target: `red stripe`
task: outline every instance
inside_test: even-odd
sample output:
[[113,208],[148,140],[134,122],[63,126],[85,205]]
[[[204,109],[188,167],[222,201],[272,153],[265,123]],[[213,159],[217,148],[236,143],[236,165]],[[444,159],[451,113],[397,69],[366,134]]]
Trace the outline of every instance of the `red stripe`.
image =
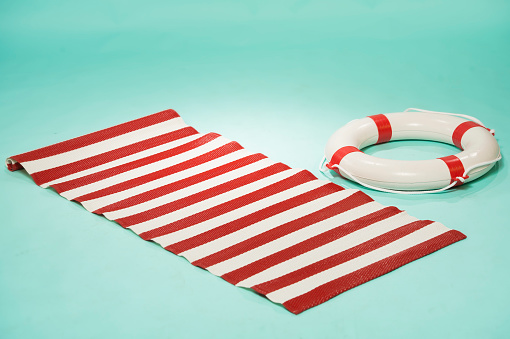
[[455,230],[451,230],[436,237],[370,265],[320,286],[311,291],[285,302],[283,306],[294,314],[298,314],[305,310],[322,303],[341,293],[394,270],[406,264],[465,238],[465,235]]
[[11,158],[19,162],[31,161],[63,153],[86,146],[93,144],[115,137],[140,129],[179,117],[179,116],[174,110],[170,109],[112,127],[88,134],[52,145],[41,148],[28,152],[17,155]]
[[419,220],[390,231],[344,251],[338,253],[292,272],[277,278],[252,287],[256,291],[263,294],[267,294],[295,283],[309,277],[339,265],[375,250],[399,239],[432,223],[432,221],[424,220]]
[[[277,173],[290,169],[288,166],[281,163],[277,163],[266,168],[254,172],[244,176],[225,183],[194,194],[157,207],[148,211],[142,212],[139,215],[140,220],[148,220],[183,208],[218,195],[240,187]],[[131,221],[128,217],[115,220],[123,227],[127,227],[132,225]]]
[[341,161],[346,155],[351,153],[354,152],[361,152],[359,149],[353,146],[344,146],[336,151],[333,155],[330,161],[326,166],[327,168],[332,169],[337,169],[332,167],[334,164],[339,165]]
[[326,166],[328,169],[333,170],[338,174],[343,177],[338,168],[332,166],[335,165],[339,165],[343,158],[348,154],[355,152],[361,152],[359,149],[353,146],[344,146],[336,151],[333,155],[330,161]]
[[311,173],[305,170],[290,177],[234,199],[215,206],[182,219],[146,232],[139,234],[139,236],[146,240],[165,235],[191,226],[226,213],[254,202],[272,195],[286,190],[312,180],[316,180],[316,177]]
[[[450,184],[454,182],[455,182],[457,177],[463,177],[465,170],[461,160],[457,157],[455,155],[451,155],[445,157],[437,158],[445,162],[449,170],[451,178]],[[458,181],[456,186],[460,185],[463,183],[459,181]]]
[[167,168],[158,171],[152,172],[140,177],[134,178],[118,184],[78,197],[75,200],[80,202],[95,199],[107,195],[115,193],[134,187],[141,185],[148,182],[182,171],[231,153],[243,149],[237,142],[231,142],[211,151],[191,159]]
[[[267,157],[259,153],[250,155],[201,173],[182,179],[130,197],[104,207],[93,213],[101,214],[130,207],[139,204],[143,203],[193,185],[218,176],[239,168],[243,167],[261,160]],[[162,206],[117,220],[120,223],[125,227],[129,226],[160,216],[168,213],[168,207],[160,207]]]
[[171,251],[178,254],[188,250],[212,241],[247,227],[268,218],[301,205],[333,193],[339,191],[339,187],[331,183],[298,195],[239,218],[193,237],[171,245]]
[[235,285],[240,282],[275,265],[319,247],[330,242],[338,239],[346,235],[397,214],[402,212],[395,207],[387,207],[352,221],[345,224],[339,225],[335,228],[308,239],[302,242],[272,254],[222,276],[227,281]]
[[7,166],[8,170],[12,172],[15,171],[22,169],[24,167],[18,162],[14,163],[7,163]]
[[[193,265],[206,268],[226,260],[263,245],[286,235],[344,212],[369,202],[373,201],[369,196],[360,191],[358,191],[347,198],[324,208],[295,220],[288,222],[246,240],[233,245],[225,249],[198,260],[192,263]],[[324,188],[329,190],[338,191],[338,185],[331,186],[328,183]]]
[[187,127],[185,128],[170,132],[159,136],[144,140],[125,146],[80,160],[67,164],[55,167],[45,170],[33,173],[32,176],[35,182],[38,184],[46,183],[62,177],[95,167],[104,163],[116,160],[130,155],[168,142],[177,140],[198,133],[193,127]]
[[[244,176],[225,183],[197,193],[157,207],[148,211],[140,213],[140,220],[142,220],[142,216],[148,220],[161,215],[167,214],[180,209],[229,191],[251,183],[291,168],[281,163],[277,163],[266,168],[254,172]],[[130,220],[118,219],[116,220],[122,227],[127,227],[131,225]],[[140,236],[145,235],[143,232]],[[125,218],[129,219],[130,217]]]
[[378,139],[377,144],[387,142],[391,140],[392,134],[392,128],[390,122],[387,117],[383,114],[377,114],[379,115],[373,115],[368,117],[372,119],[376,125],[378,130]]
[[[171,149],[140,159],[133,161],[74,179],[52,185],[51,186],[59,193],[67,191],[123,173],[136,168],[174,156],[190,150],[218,138],[221,135],[214,133],[209,133],[195,140]],[[104,153],[96,157],[96,163],[92,167],[97,166],[105,162],[105,158],[108,162],[114,160],[122,155],[126,156],[158,146],[195,134],[194,129],[189,130],[189,127],[176,131],[172,132],[153,138],[145,140],[135,144],[124,147],[120,152],[109,156]],[[107,153],[114,153],[113,151]]]
[[474,127],[484,127],[472,121],[466,121],[457,126],[452,135],[452,140],[455,146],[456,146],[460,149],[463,150],[461,143],[462,138],[465,133],[470,129]]

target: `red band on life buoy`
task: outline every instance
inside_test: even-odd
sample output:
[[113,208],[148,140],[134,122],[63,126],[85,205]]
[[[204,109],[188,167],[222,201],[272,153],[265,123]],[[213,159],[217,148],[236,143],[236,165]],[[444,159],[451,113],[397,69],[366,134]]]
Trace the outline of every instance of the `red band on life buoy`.
[[[464,172],[465,170],[461,160],[456,156],[455,155],[451,155],[445,157],[437,158],[445,162],[450,172],[451,179],[450,184],[456,181],[458,177],[462,177],[465,179],[468,177],[464,177]],[[456,186],[463,184],[459,180],[455,186]]]
[[333,170],[343,177],[338,169],[339,168],[333,167],[334,164],[339,165],[341,161],[347,154],[355,152],[361,152],[359,149],[353,146],[344,146],[336,151],[333,155],[330,161],[326,166],[328,169]]
[[377,115],[367,116],[370,118],[374,121],[377,127],[378,131],[378,139],[377,144],[387,142],[391,140],[392,134],[392,130],[390,122],[387,117],[383,114],[379,114]]
[[452,140],[455,146],[462,150],[463,150],[461,143],[462,138],[465,133],[470,129],[474,127],[484,127],[472,121],[466,121],[457,126],[452,135]]

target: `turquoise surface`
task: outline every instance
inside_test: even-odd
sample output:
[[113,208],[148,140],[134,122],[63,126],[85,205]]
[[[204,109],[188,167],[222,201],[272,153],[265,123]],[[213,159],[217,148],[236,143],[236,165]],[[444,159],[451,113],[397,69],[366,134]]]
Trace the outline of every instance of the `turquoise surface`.
[[[378,1],[283,1],[249,2],[227,1],[1,1],[0,6],[0,152],[4,158],[172,107],[201,132],[215,131],[240,142],[245,147],[320,176],[317,169],[328,136],[351,119],[413,107],[474,115],[495,130],[504,158],[485,178],[440,195],[402,196],[364,190],[382,204],[395,205],[418,218],[437,220],[468,235],[466,239],[342,294],[297,316],[247,289],[238,288],[110,222],[57,195],[54,191],[41,189],[24,172],[1,171],[0,294],[0,338],[446,338],[508,338],[510,331],[510,228],[508,207],[510,186],[508,178],[510,63],[510,5],[509,1]],[[425,159],[455,153],[454,147],[430,142],[408,141],[375,146],[368,152],[390,158]],[[353,188],[357,185],[337,179],[337,183]]]

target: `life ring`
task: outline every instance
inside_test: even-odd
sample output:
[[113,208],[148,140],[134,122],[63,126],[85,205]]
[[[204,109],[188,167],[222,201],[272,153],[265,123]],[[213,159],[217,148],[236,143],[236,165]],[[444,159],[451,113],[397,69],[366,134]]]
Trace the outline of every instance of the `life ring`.
[[[487,173],[501,157],[500,150],[493,131],[488,129],[477,119],[466,120],[464,115],[412,109],[403,112],[373,115],[360,119],[354,120],[339,129],[330,137],[325,149],[325,162],[328,169],[333,170],[343,177],[357,182],[368,187],[385,191],[414,191],[418,193],[440,191],[471,181]],[[463,151],[457,154],[435,159],[415,161],[385,159],[365,154],[360,150],[370,145],[396,140],[412,140],[427,140],[448,143],[456,146]]]

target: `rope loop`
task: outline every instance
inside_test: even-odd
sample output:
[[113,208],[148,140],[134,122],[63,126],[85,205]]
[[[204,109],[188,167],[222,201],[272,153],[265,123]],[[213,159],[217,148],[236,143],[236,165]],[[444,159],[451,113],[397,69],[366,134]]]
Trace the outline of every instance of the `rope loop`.
[[455,181],[460,181],[458,182],[463,183],[470,177],[467,175],[462,175],[464,176],[459,176],[455,178]]

